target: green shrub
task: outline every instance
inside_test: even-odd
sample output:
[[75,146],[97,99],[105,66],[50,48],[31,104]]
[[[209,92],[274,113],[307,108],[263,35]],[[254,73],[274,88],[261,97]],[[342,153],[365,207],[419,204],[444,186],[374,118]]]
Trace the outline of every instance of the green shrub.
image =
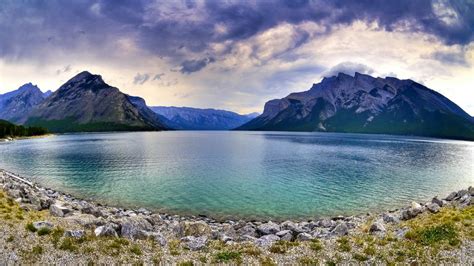
[[323,246],[319,240],[315,239],[313,240],[312,240],[310,244],[310,248],[314,251],[319,251],[323,249]]
[[72,238],[68,237],[64,238],[60,246],[59,245],[59,249],[73,252],[77,250],[78,248],[75,243],[75,242]]
[[215,257],[216,262],[222,262],[237,261],[237,262],[241,261],[241,254],[240,252],[228,251],[223,251],[216,254]]
[[130,248],[130,252],[132,252],[134,254],[140,256],[138,255],[142,255],[142,252],[139,245],[135,244]]
[[343,252],[347,252],[351,251],[352,247],[351,247],[349,239],[346,237],[342,237],[338,239],[337,238],[338,245],[338,249]]
[[450,245],[455,244],[455,245],[459,243],[458,235],[456,229],[452,223],[446,223],[441,225],[436,226],[432,226],[425,228],[421,228],[408,232],[406,237],[424,245],[431,245],[439,243],[443,241],[447,241]]
[[358,253],[357,253],[353,255],[353,258],[359,261],[367,261],[368,259],[368,257],[362,254]]
[[33,225],[32,223],[29,223],[25,225],[26,230],[27,230],[31,232],[36,232],[37,230]]
[[41,246],[37,245],[33,247],[32,250],[32,254],[39,255],[43,253],[43,248]]
[[46,227],[43,227],[41,228],[37,231],[37,234],[40,236],[47,235],[51,233],[51,229]]

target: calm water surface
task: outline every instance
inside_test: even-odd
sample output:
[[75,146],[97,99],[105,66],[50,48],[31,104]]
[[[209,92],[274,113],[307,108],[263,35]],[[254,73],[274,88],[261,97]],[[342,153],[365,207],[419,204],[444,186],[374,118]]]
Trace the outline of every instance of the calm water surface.
[[412,200],[427,200],[434,195],[446,196],[451,191],[474,185],[474,142],[374,135],[318,133],[236,132],[178,131],[174,132],[152,132],[60,135],[44,138],[23,140],[0,144],[0,167],[33,178],[41,184],[86,198],[114,205],[133,207],[137,206],[175,213],[188,214],[202,214],[218,217],[247,218],[298,219],[345,214],[353,214],[405,206]]

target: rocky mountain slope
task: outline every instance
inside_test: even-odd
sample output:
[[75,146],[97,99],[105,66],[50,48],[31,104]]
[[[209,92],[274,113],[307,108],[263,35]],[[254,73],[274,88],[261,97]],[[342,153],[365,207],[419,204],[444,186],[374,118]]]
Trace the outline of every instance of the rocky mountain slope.
[[48,96],[48,92],[44,94],[37,86],[30,83],[27,83],[19,88],[17,90],[0,95],[0,118],[16,123],[22,121],[33,108],[35,106],[42,102]]
[[185,107],[171,107],[157,106],[155,107],[150,107],[153,111],[165,117],[169,120],[169,126],[176,129],[189,130],[226,130],[233,129],[242,125],[259,115],[254,113],[246,115],[241,115],[237,113],[223,110],[209,109],[204,109]]
[[474,119],[454,103],[442,95],[422,85],[411,80],[400,80],[392,77],[382,78],[376,78],[358,73],[353,76],[340,73],[336,76],[325,78],[318,84],[314,84],[310,90],[303,92],[293,93],[282,99],[272,100],[266,103],[263,114],[237,129],[242,130],[271,130],[294,131],[317,131],[396,134],[474,140]]
[[25,124],[45,127],[54,132],[95,131],[149,130],[163,130],[168,128],[145,106],[142,106],[136,102],[144,101],[140,97],[133,98],[119,91],[119,89],[110,86],[103,81],[101,76],[92,74],[85,71],[77,75],[68,81],[32,110],[25,120]]

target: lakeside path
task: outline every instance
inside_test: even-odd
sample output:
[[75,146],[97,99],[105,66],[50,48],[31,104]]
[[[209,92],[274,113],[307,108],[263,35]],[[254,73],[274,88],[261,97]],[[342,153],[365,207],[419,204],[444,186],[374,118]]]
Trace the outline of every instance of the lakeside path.
[[217,221],[206,217],[182,216],[153,213],[145,209],[132,210],[106,206],[78,199],[66,194],[42,187],[22,177],[0,169],[0,246],[0,261],[4,264],[89,264],[134,264],[193,265],[220,263],[262,265],[300,264],[304,265],[375,264],[389,265],[400,264],[451,264],[474,265],[474,187],[454,192],[442,199],[435,197],[432,201],[424,203],[411,202],[411,206],[388,212],[355,216],[337,217],[302,222],[288,221],[280,223],[237,220]]

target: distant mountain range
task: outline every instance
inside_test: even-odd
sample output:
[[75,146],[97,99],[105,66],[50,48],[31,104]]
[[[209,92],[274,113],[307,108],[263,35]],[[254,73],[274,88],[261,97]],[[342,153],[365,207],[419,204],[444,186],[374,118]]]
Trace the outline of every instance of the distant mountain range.
[[204,109],[184,107],[148,107],[144,99],[122,93],[120,90],[105,83],[100,76],[85,71],[72,78],[54,92],[49,91],[44,93],[36,86],[29,83],[14,91],[0,95],[0,118],[23,125],[44,127],[53,132],[163,130],[171,129],[190,130],[226,130],[231,129],[248,130],[306,131],[396,134],[474,140],[474,119],[454,103],[442,95],[412,80],[402,80],[390,77],[384,78],[376,78],[358,73],[352,76],[341,73],[335,76],[325,78],[319,83],[312,86],[308,91],[293,93],[284,98],[267,102],[261,115],[256,114],[242,115],[224,110]]
[[167,124],[174,129],[187,130],[228,130],[236,128],[244,124],[259,115],[258,113],[254,113],[246,115],[241,115],[237,113],[223,110],[209,109],[204,109],[185,107],[174,107],[157,106],[153,107],[149,107],[156,113],[163,116],[168,120]]
[[19,122],[27,116],[32,109],[34,107],[43,101],[51,92],[51,91],[44,93],[35,85],[28,83],[16,90],[5,94],[0,94],[0,118],[16,123]]
[[263,113],[237,129],[242,130],[308,131],[341,132],[368,133],[395,134],[474,140],[474,119],[454,103],[439,93],[411,80],[400,80],[392,77],[382,78],[376,78],[358,73],[353,76],[340,73],[336,76],[325,78],[319,83],[312,86],[308,91],[291,94],[284,98],[269,101],[265,105]]

